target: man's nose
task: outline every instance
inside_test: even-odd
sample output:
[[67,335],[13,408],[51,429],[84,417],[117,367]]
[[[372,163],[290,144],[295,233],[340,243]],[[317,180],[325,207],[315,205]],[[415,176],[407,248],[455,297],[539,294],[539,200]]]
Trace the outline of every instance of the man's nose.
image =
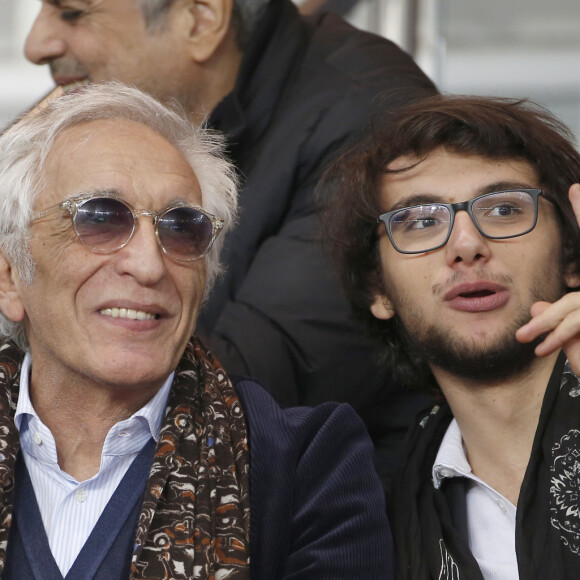
[[150,286],[157,284],[166,275],[166,269],[163,251],[158,241],[151,217],[142,216],[139,221],[139,225],[129,243],[123,248],[115,252],[117,272],[122,275],[129,275],[136,279],[141,285]]
[[475,225],[470,216],[465,210],[461,210],[456,213],[452,231],[445,248],[446,252],[446,258],[449,265],[459,262],[463,262],[470,264],[482,259],[489,257],[490,252],[488,241],[480,232]]
[[56,16],[52,14],[54,7],[43,4],[38,15],[35,20],[25,42],[24,52],[27,59],[33,63],[40,65],[49,63],[51,61],[64,55],[66,51],[66,44],[63,38],[58,33],[59,28],[56,20]]

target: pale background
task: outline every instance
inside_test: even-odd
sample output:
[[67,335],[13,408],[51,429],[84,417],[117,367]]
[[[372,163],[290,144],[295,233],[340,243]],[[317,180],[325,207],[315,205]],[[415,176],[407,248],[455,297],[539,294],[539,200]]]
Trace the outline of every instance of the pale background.
[[[349,14],[349,19],[362,28],[367,28],[391,38],[411,53],[442,91],[520,97],[527,97],[546,106],[571,127],[580,141],[580,0],[361,0]],[[0,0],[0,129],[49,90],[52,85],[47,68],[29,64],[21,52],[26,33],[39,7],[39,0]],[[341,7],[355,0],[341,1]]]

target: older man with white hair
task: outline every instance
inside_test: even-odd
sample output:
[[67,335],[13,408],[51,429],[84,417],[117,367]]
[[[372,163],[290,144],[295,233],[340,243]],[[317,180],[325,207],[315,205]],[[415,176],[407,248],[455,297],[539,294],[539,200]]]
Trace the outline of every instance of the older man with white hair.
[[38,15],[26,40],[25,53],[30,62],[48,67],[56,85],[114,80],[130,84],[164,101],[176,99],[197,122],[207,117],[210,126],[226,134],[228,154],[240,174],[240,225],[226,236],[221,258],[227,266],[198,318],[198,332],[230,372],[252,376],[264,384],[281,405],[314,405],[328,401],[350,402],[364,420],[375,443],[377,465],[387,485],[398,461],[398,452],[407,426],[424,401],[387,383],[391,371],[377,366],[374,347],[352,320],[350,309],[330,262],[322,248],[314,189],[321,174],[345,143],[366,129],[377,111],[392,110],[418,96],[432,94],[436,89],[409,56],[387,39],[355,29],[334,14],[303,18],[292,0],[40,0]]
[[232,383],[217,361],[193,335],[201,300],[217,274],[220,233],[230,228],[236,213],[236,189],[231,166],[221,157],[220,139],[136,90],[119,84],[96,85],[51,100],[43,109],[21,120],[0,137],[0,332],[10,339],[0,346],[0,564],[3,578],[167,578],[236,579],[240,578],[391,578],[391,543],[380,486],[371,464],[371,445],[350,407],[329,404],[313,409],[281,410],[257,384],[246,378]]

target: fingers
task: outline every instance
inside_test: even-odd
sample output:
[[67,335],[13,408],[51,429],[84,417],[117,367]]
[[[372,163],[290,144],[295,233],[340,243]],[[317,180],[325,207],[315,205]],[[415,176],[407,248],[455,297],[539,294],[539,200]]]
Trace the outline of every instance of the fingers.
[[[35,116],[41,112],[47,105],[51,100],[60,96],[64,93],[64,89],[60,86],[58,86],[54,89],[29,111],[26,113],[25,117],[30,117]],[[579,202],[579,216],[580,214],[580,200]]]
[[563,312],[557,312],[562,308],[557,308],[546,313],[552,305],[547,302],[537,302],[532,306],[531,311],[532,319],[516,331],[516,336],[517,340],[523,343],[530,342],[542,334],[548,332],[557,326],[561,321],[565,313]]
[[569,198],[577,221],[580,225],[580,184],[576,183],[571,186],[569,190]]
[[566,349],[569,342],[574,340],[580,343],[580,292],[571,292],[553,304],[542,302],[535,303],[531,308],[532,320],[516,331],[516,339],[521,342],[529,342],[542,335],[548,333],[545,339],[537,346],[535,351],[538,356],[545,356],[562,348]]
[[[570,292],[553,304],[545,302],[536,302],[531,309],[532,320],[516,331],[516,340],[525,343],[530,342],[540,336],[547,333],[543,341],[536,347],[535,352],[537,356],[546,356],[560,349],[564,349],[573,368],[580,368],[580,292]],[[580,184],[576,183],[569,188],[569,198],[577,221],[580,226]],[[566,279],[568,286],[572,287],[571,280]]]

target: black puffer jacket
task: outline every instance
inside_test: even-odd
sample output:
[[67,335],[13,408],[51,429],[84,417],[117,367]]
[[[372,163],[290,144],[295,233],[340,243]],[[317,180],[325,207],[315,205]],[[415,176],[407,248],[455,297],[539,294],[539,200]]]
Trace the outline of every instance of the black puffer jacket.
[[375,441],[382,437],[392,449],[399,447],[391,435],[403,432],[414,405],[407,396],[397,399],[410,410],[390,411],[392,401],[385,388],[385,373],[379,373],[372,362],[372,346],[349,318],[349,308],[336,275],[320,244],[320,224],[315,210],[314,187],[325,165],[347,139],[365,128],[374,107],[390,107],[420,93],[435,91],[431,83],[407,55],[386,39],[356,30],[337,16],[327,15],[308,21],[299,16],[291,0],[272,0],[246,54],[235,89],[214,111],[210,123],[228,135],[229,151],[242,176],[240,223],[227,239],[223,257],[228,273],[217,285],[200,317],[198,328],[229,373],[248,374],[265,384],[280,403],[313,405],[328,400],[348,401],[361,413]]

